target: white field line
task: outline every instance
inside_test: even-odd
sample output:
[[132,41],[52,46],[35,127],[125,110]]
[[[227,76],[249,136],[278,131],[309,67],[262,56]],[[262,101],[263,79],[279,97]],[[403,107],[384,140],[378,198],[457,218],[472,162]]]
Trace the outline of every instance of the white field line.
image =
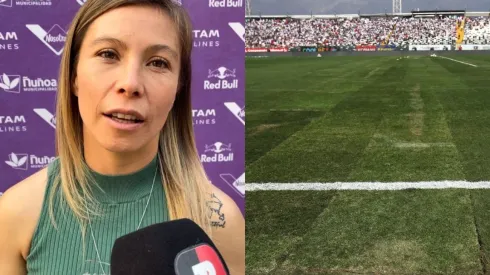
[[455,147],[457,146],[453,143],[441,142],[429,143],[425,143],[411,142],[413,143],[407,142],[396,142],[395,144],[394,142],[394,147],[401,148],[421,148],[440,147]]
[[246,191],[287,190],[303,190],[307,191],[309,190],[313,191],[332,190],[393,190],[416,189],[445,189],[449,188],[468,189],[490,189],[490,181],[471,182],[465,181],[425,181],[423,182],[346,182],[324,183],[246,183],[245,185]]
[[455,62],[461,63],[464,64],[475,67],[479,67],[478,66],[473,64],[461,61],[446,57],[442,56],[438,56],[438,57],[454,61]]
[[381,68],[377,67],[376,68],[370,71],[367,76],[363,77],[366,79],[370,78],[370,77],[376,73],[376,72]]

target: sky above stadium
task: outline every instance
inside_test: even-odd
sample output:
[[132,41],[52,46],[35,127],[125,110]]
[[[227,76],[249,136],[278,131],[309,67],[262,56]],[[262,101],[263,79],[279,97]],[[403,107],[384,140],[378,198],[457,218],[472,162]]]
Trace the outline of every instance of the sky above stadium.
[[[313,14],[349,14],[361,12],[362,13],[382,13],[386,11],[390,13],[392,10],[392,0],[250,0],[251,4],[252,14],[256,15],[260,14],[264,15],[268,14],[272,15],[287,14],[310,14],[313,10]],[[490,0],[402,0],[402,12],[409,12],[418,8],[421,10],[449,9],[453,10],[458,9],[465,9],[468,11],[490,11]]]

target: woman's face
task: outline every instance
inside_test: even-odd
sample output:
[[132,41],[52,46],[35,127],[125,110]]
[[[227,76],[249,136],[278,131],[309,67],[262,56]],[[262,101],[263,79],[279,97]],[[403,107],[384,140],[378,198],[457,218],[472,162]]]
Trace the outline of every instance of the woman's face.
[[81,46],[74,85],[74,92],[78,99],[80,113],[83,123],[84,142],[87,148],[102,149],[118,153],[137,151],[150,144],[157,145],[158,136],[173,105],[178,86],[180,67],[180,55],[177,29],[168,15],[155,8],[139,6],[127,6],[107,12],[94,21],[89,28]]

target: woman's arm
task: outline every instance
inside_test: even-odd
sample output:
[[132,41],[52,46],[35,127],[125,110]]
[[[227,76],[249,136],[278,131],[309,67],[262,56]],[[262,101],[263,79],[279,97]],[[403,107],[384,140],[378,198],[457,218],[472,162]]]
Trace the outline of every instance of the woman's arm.
[[231,275],[245,275],[245,220],[240,210],[233,199],[216,187],[212,185],[212,192],[208,196],[207,200],[209,209],[211,212],[211,220],[213,232],[213,241],[222,255],[229,269]]
[[37,223],[39,219],[42,206],[44,191],[46,187],[47,175],[47,169],[44,168],[11,187],[0,197],[0,274],[23,275],[27,274],[26,265],[26,258],[29,253],[30,245]]
[[15,190],[9,190],[0,197],[0,274],[24,275],[27,274],[25,267],[25,262],[21,253],[18,230],[19,232],[19,226],[18,222],[19,218],[19,210],[15,207],[19,204],[15,202],[20,198],[16,198]]

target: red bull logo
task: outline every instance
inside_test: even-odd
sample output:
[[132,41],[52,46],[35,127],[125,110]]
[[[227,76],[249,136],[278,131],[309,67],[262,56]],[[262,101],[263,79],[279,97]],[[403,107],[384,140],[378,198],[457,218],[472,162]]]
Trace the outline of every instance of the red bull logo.
[[236,8],[243,7],[243,0],[209,0],[209,7],[212,8],[226,8],[224,7],[232,8]]
[[[232,162],[234,158],[234,153],[232,152],[231,143],[227,144],[220,142],[216,142],[213,144],[209,145],[205,145],[205,148],[204,153],[206,154],[202,154],[200,159],[202,163],[215,163],[228,162]],[[228,155],[224,153],[229,152]]]
[[[234,89],[238,89],[238,79],[236,79],[236,69],[231,70],[225,67],[220,67],[217,69],[208,71],[208,79],[218,79],[214,82],[207,80],[204,81],[204,90],[213,90]],[[232,79],[230,82],[230,78]]]

